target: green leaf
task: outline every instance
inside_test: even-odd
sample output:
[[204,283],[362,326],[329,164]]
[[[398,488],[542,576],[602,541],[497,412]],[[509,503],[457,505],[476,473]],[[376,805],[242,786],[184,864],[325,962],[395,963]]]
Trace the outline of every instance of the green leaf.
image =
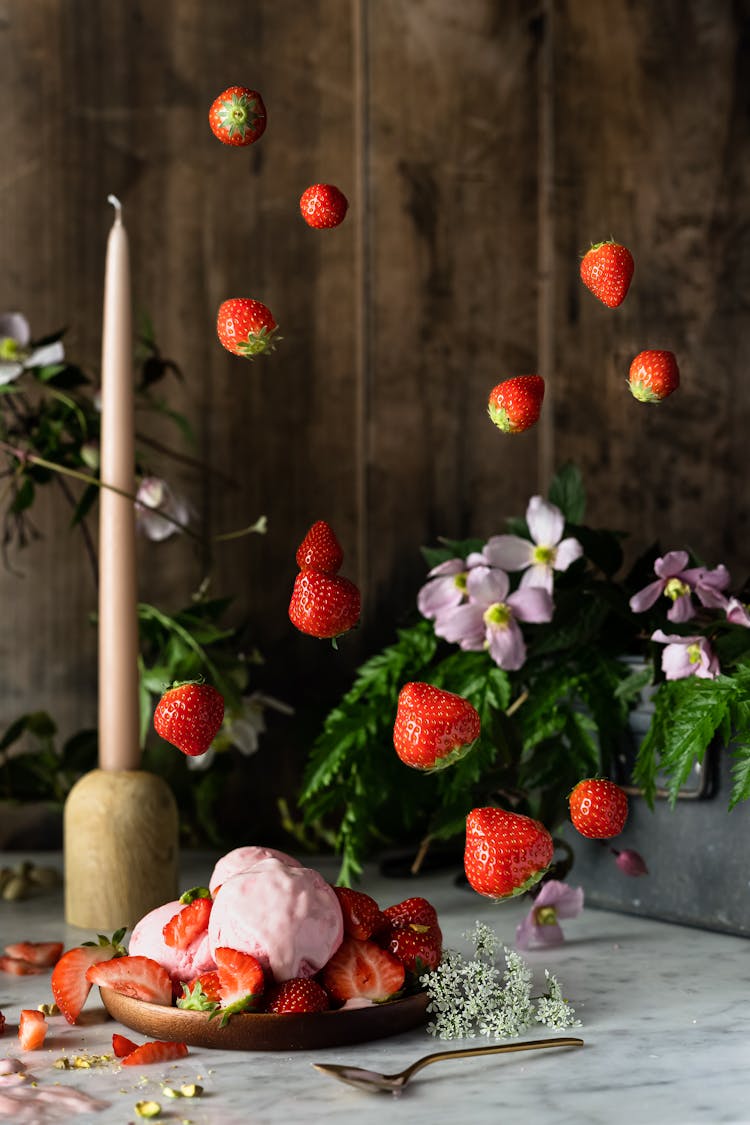
[[81,523],[85,518],[97,500],[99,490],[97,486],[93,485],[88,485],[84,490],[76,505],[71,521],[71,526],[75,526]]
[[567,522],[571,524],[580,524],[584,518],[586,503],[586,497],[581,474],[577,466],[572,463],[566,463],[558,472],[550,484],[548,495],[549,500],[561,510]]
[[34,483],[28,474],[22,478],[22,481],[16,490],[12,501],[10,505],[10,511],[16,514],[18,514],[30,508],[34,501],[35,495],[35,490]]

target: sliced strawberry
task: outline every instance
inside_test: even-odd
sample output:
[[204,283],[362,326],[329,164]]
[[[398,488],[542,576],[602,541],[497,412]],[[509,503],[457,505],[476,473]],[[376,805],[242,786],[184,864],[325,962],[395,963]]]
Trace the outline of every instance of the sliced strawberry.
[[437,911],[427,900],[421,897],[411,897],[386,908],[383,913],[393,926],[398,927],[413,924],[425,926],[432,926],[438,923]]
[[393,954],[370,941],[361,941],[346,937],[322,971],[322,984],[333,999],[344,1001],[354,998],[362,998],[378,1001],[388,999],[403,987],[405,972],[404,966]]
[[22,1009],[20,1013],[18,1036],[22,1050],[35,1050],[42,1046],[46,1036],[48,1024],[43,1014],[36,1010]]
[[387,920],[377,903],[371,896],[346,887],[334,886],[334,890],[342,910],[344,929],[347,935],[358,940],[365,940],[371,937],[375,932],[384,928],[387,924]]
[[438,925],[427,925],[411,924],[404,927],[395,928],[392,930],[388,948],[402,963],[408,972],[418,975],[436,968],[440,961],[442,950],[442,933]]
[[19,976],[38,974],[45,972],[44,967],[30,963],[30,962],[11,957],[0,957],[0,971]]
[[111,989],[121,994],[143,1001],[160,1005],[171,1006],[172,1000],[172,982],[167,970],[151,958],[136,955],[123,957],[90,966],[86,973],[88,983]]
[[222,1024],[234,1013],[246,1010],[256,1005],[264,990],[265,980],[262,966],[253,955],[225,947],[218,947],[214,953],[217,968],[223,1017]]
[[91,989],[91,984],[86,977],[88,969],[97,963],[111,960],[115,953],[111,946],[86,945],[74,948],[63,954],[53,970],[51,981],[51,988],[56,1004],[69,1023],[75,1023],[85,1003]]
[[165,924],[162,931],[164,939],[166,945],[174,948],[185,949],[206,932],[212,905],[211,897],[198,897],[186,905]]
[[114,1054],[117,1058],[124,1058],[138,1048],[137,1045],[126,1037],[114,1032],[112,1038],[112,1046]]
[[272,987],[267,996],[263,1011],[276,1014],[307,1013],[325,1011],[330,1007],[328,996],[322,986],[311,978],[293,978]]
[[160,1041],[148,1041],[135,1049],[122,1059],[122,1066],[137,1066],[169,1061],[179,1059],[188,1055],[188,1049],[186,1044],[182,1042]]
[[4,1035],[6,1020],[1,1010],[0,1013],[0,1038]]
[[24,941],[5,946],[5,952],[8,957],[21,960],[33,965],[44,967],[52,967],[60,959],[64,947],[62,942],[38,942]]

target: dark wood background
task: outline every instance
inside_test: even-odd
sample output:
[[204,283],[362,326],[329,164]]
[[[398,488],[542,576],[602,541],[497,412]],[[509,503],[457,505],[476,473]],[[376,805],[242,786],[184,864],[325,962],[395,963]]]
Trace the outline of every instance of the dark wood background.
[[[590,521],[628,530],[634,553],[658,538],[666,549],[690,543],[712,564],[725,560],[738,582],[750,573],[747,438],[750,421],[750,205],[748,4],[735,0],[255,0],[0,0],[0,152],[0,309],[22,309],[39,335],[66,324],[68,354],[95,373],[99,360],[104,248],[111,217],[107,193],[120,195],[131,240],[135,308],[151,316],[162,350],[182,364],[187,380],[169,384],[169,404],[189,417],[209,472],[198,476],[152,456],[152,468],[189,494],[205,532],[216,534],[268,514],[269,534],[225,544],[211,562],[213,590],[234,595],[234,617],[267,658],[257,681],[298,707],[298,718],[275,724],[268,752],[250,766],[257,805],[294,783],[314,729],[308,710],[336,698],[357,660],[386,640],[411,608],[425,572],[418,547],[438,537],[496,534],[563,461],[577,461],[590,489]],[[47,708],[68,733],[95,717],[94,591],[65,509],[49,499],[37,515],[44,538],[14,559],[18,574],[0,574],[0,726],[27,709]],[[345,572],[361,584],[364,628],[337,653],[293,631],[286,616],[296,544],[317,517],[330,520],[346,549]],[[215,311],[221,299],[252,295],[272,307],[285,338],[274,356],[251,364],[226,354],[214,336]],[[141,596],[168,609],[183,605],[206,574],[209,560],[183,539],[141,546]],[[270,115],[266,135],[247,151],[225,148],[212,137],[205,118],[213,97],[232,82],[261,90]],[[505,376],[535,370],[548,380],[546,408],[538,428],[516,438],[499,434],[485,416],[487,392]],[[611,235],[628,244],[636,258],[636,277],[624,306],[609,311],[581,287],[577,262],[589,243]],[[678,355],[684,386],[659,408],[636,404],[624,384],[631,357],[645,347],[669,348]],[[296,202],[308,183],[336,182],[351,200],[347,221],[335,231],[313,232],[300,219]],[[179,446],[179,435],[167,422],[155,436]]]

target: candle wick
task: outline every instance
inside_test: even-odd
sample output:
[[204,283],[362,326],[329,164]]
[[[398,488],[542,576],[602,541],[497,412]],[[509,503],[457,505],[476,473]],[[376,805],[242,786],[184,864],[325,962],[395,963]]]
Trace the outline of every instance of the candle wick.
[[116,212],[116,216],[115,220],[117,224],[122,222],[122,205],[119,199],[115,195],[111,194],[107,196],[107,201],[115,207]]

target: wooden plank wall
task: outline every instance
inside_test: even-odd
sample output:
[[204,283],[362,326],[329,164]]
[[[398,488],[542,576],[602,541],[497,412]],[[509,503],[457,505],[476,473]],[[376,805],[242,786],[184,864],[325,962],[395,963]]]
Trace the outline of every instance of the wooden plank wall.
[[[270,534],[227,544],[213,558],[213,590],[235,595],[235,618],[267,656],[264,683],[300,708],[337,695],[357,659],[388,638],[411,608],[424,571],[417,547],[439,536],[491,535],[541,487],[552,466],[573,458],[589,478],[592,518],[632,531],[633,550],[660,536],[666,548],[689,541],[713,563],[724,559],[742,579],[750,569],[746,539],[750,511],[744,461],[750,394],[744,374],[750,293],[747,4],[707,0],[537,0],[224,0],[219,6],[200,0],[0,0],[1,145],[0,200],[0,308],[24,309],[38,334],[67,323],[69,354],[96,371],[100,342],[101,290],[110,191],[122,195],[132,246],[135,305],[152,317],[162,349],[181,363],[187,381],[169,386],[169,404],[189,417],[209,472],[198,476],[154,457],[153,468],[187,491],[205,531],[216,534],[268,514]],[[94,591],[59,497],[51,498],[37,512],[43,538],[14,560],[24,577],[2,573],[0,726],[27,708],[46,707],[68,732],[93,721],[95,689]],[[346,570],[366,591],[364,627],[338,655],[293,631],[285,618],[297,543],[311,521],[329,518],[347,550]],[[224,296],[260,297],[275,311],[285,338],[273,358],[250,365],[223,352],[214,338],[214,311]],[[170,609],[183,604],[204,576],[210,560],[183,540],[141,547],[141,596]],[[486,396],[496,381],[541,367],[550,383],[543,426],[516,439],[498,434],[485,416]],[[578,282],[578,257],[590,242],[612,234],[631,245],[638,263],[631,295],[615,313],[598,304]],[[204,121],[214,94],[234,81],[261,89],[270,112],[267,134],[248,151],[222,148]],[[631,356],[648,345],[677,351],[685,386],[659,409],[636,405],[623,384]],[[310,232],[296,214],[300,191],[319,179],[338,183],[352,201],[348,220],[335,232]],[[305,755],[300,728],[291,723],[273,768],[258,766],[258,785],[289,787]],[[151,435],[180,444],[167,422]]]

